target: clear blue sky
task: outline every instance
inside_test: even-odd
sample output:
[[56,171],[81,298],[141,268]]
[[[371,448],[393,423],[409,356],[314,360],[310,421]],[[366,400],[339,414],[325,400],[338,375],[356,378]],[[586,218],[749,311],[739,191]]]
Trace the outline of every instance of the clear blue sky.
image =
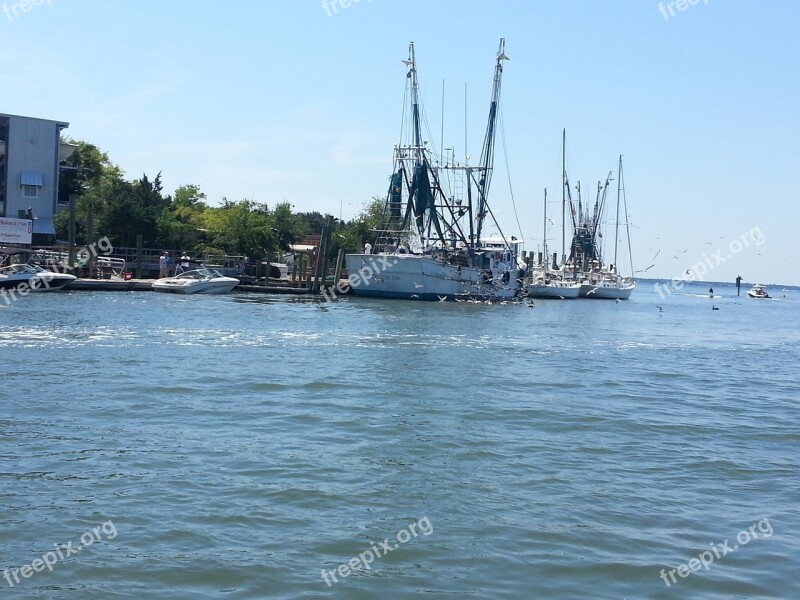
[[[757,228],[763,236],[708,273],[708,280],[732,280],[738,272],[748,281],[800,284],[800,252],[795,245],[800,212],[797,176],[800,165],[800,3],[794,1],[702,0],[664,17],[656,0],[574,1],[361,0],[328,15],[320,0],[245,1],[49,0],[14,17],[14,1],[2,0],[12,18],[0,11],[0,112],[70,121],[69,135],[98,145],[132,178],[161,171],[168,192],[186,183],[198,184],[211,200],[249,198],[270,204],[287,199],[299,209],[354,216],[368,198],[386,193],[393,145],[398,142],[408,41],[415,41],[423,96],[435,144],[439,144],[442,84],[445,80],[445,146],[455,146],[463,157],[464,88],[467,84],[470,155],[479,156],[498,40],[505,36],[509,58],[504,75],[502,109],[511,182],[528,250],[541,245],[542,190],[559,197],[561,128],[567,128],[569,177],[592,190],[624,153],[635,268],[651,267],[646,276],[674,277],[721,249],[726,258],[732,241]],[[517,235],[502,148],[498,148],[491,200],[505,232]],[[548,212],[561,212],[555,201]]]

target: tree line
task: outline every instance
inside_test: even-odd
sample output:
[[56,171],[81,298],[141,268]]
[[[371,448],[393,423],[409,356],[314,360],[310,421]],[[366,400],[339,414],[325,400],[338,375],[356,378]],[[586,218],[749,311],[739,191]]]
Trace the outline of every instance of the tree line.
[[[172,195],[164,193],[160,172],[153,179],[144,174],[139,179],[127,180],[121,168],[111,162],[107,154],[94,145],[83,141],[65,140],[79,147],[63,165],[59,182],[59,204],[68,204],[70,196],[76,196],[76,243],[87,244],[87,224],[91,217],[94,231],[108,238],[115,247],[134,247],[140,234],[145,248],[169,249],[199,254],[245,255],[254,259],[263,259],[278,252],[287,251],[290,245],[301,242],[306,235],[321,233],[326,220],[326,216],[318,212],[294,212],[290,202],[278,202],[272,206],[246,198],[234,202],[223,197],[220,206],[210,206],[206,196],[197,185],[189,184],[179,186]],[[332,236],[331,255],[335,255],[340,248],[348,252],[358,252],[362,243],[371,239],[384,218],[385,201],[376,197],[366,202],[360,214],[350,221],[336,221]],[[63,210],[54,216],[56,238],[64,240],[68,239],[69,211]]]

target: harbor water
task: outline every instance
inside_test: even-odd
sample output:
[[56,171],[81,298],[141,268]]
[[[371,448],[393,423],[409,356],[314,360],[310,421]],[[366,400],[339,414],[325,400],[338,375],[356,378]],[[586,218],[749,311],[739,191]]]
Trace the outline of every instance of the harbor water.
[[69,292],[33,295],[0,305],[0,598],[278,598],[594,598],[798,598],[800,552],[800,290],[771,287],[772,301],[737,297],[734,286],[714,286],[719,297],[708,298],[706,285],[690,285],[664,298],[642,282],[630,301],[536,301],[534,306],[343,299],[336,302],[237,293],[216,297],[181,297],[151,293]]

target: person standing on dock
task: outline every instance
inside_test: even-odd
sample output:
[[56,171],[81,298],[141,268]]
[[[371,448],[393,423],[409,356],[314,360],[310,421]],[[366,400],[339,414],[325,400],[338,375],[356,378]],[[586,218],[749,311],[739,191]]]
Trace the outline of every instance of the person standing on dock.
[[183,252],[180,261],[181,270],[186,271],[190,270],[190,258],[186,252]]
[[372,246],[368,241],[364,246],[364,254],[368,254],[367,255],[371,254]]
[[162,252],[159,258],[159,278],[163,278],[168,277],[168,256],[166,252]]

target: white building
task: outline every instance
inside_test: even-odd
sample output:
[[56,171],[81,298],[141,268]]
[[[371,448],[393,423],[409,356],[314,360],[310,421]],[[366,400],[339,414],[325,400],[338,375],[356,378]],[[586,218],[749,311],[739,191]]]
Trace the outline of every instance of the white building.
[[33,233],[42,236],[54,236],[53,215],[57,212],[59,163],[69,157],[74,149],[71,145],[61,144],[61,131],[69,127],[68,123],[0,113],[0,216],[15,218],[33,218]]

